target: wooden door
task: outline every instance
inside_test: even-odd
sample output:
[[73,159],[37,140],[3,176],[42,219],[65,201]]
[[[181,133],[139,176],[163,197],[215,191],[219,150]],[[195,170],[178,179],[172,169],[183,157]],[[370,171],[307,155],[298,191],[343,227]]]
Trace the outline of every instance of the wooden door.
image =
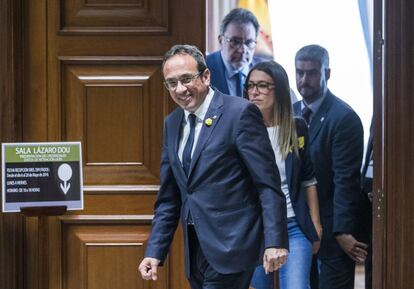
[[138,274],[138,265],[143,256],[146,242],[149,235],[154,203],[159,184],[159,166],[163,119],[174,107],[162,83],[161,63],[163,54],[174,44],[183,43],[193,44],[205,50],[205,1],[183,0],[24,0],[22,4],[23,77],[22,100],[22,141],[82,141],[84,183],[84,210],[70,212],[62,216],[39,219],[35,217],[25,218],[25,243],[24,288],[37,289],[125,289],[152,288],[179,289],[186,288],[183,266],[182,237],[177,233],[167,261],[159,273],[159,280],[155,282],[143,281]]
[[[374,105],[375,121],[374,156],[374,189],[373,218],[374,228],[373,237],[374,245],[373,266],[374,272],[373,288],[378,289],[401,289],[414,288],[414,248],[413,244],[414,234],[414,220],[413,216],[414,200],[413,188],[414,184],[414,171],[413,167],[414,159],[413,141],[414,131],[414,33],[414,20],[412,16],[414,11],[414,0],[377,0],[375,3],[382,20],[374,33],[377,44],[375,53],[378,66],[376,71],[377,81]],[[383,38],[384,42],[378,45],[378,38]],[[383,72],[378,74],[378,69]]]

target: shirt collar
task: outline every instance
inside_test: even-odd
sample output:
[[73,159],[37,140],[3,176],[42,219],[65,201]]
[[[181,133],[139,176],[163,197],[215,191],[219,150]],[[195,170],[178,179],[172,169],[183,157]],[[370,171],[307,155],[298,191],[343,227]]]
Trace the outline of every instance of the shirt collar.
[[301,109],[302,109],[306,106],[311,110],[314,115],[317,112],[326,96],[327,93],[325,92],[321,97],[309,104],[303,99],[301,103]]
[[[197,119],[195,120],[200,121],[204,120],[204,118],[207,112],[211,102],[214,94],[214,91],[210,86],[209,91],[203,102],[197,109],[194,113],[196,115]],[[185,122],[189,121],[188,120],[188,117],[190,113],[189,111],[185,110],[184,109],[185,118]]]

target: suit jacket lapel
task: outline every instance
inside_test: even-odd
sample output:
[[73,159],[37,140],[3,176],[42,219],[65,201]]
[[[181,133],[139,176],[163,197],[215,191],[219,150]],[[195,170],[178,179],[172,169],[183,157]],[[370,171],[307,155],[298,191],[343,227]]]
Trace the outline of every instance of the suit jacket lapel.
[[327,115],[327,113],[331,105],[333,96],[328,90],[325,100],[324,100],[316,113],[313,117],[310,124],[309,129],[309,142],[312,143],[318,133],[324,122]]
[[173,149],[173,153],[175,160],[176,163],[180,165],[178,169],[183,178],[185,179],[186,177],[185,173],[178,155],[178,150],[179,142],[181,137],[182,129],[182,124],[184,116],[184,113],[182,109],[178,108],[178,109],[177,113],[173,114],[171,118],[169,129],[169,147]]
[[301,117],[301,105],[302,101],[299,101],[297,102],[293,105],[294,112],[294,115]]
[[290,192],[292,191],[293,185],[292,181],[293,179],[293,154],[295,153],[289,153],[286,158],[285,161],[285,167],[286,175],[289,191]]
[[215,70],[217,81],[221,83],[222,88],[222,92],[228,94],[229,94],[229,89],[225,73],[226,69],[224,62],[224,61],[221,56],[221,52],[220,54],[219,52],[217,62],[218,60],[218,64],[221,69],[219,69]]
[[[194,167],[197,162],[201,152],[219,120],[221,116],[222,112],[223,101],[222,94],[216,91],[211,102],[208,110],[203,121],[201,130],[198,139],[193,155],[189,171],[189,177],[190,177]],[[212,120],[212,124],[209,126],[205,124],[205,120],[209,118]]]

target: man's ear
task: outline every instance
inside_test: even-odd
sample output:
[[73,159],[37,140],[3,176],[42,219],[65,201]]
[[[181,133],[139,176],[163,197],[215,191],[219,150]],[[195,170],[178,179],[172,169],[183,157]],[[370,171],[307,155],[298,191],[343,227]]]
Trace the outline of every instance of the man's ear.
[[331,70],[330,68],[325,68],[325,74],[326,80],[329,80],[330,76]]
[[210,80],[211,74],[209,69],[207,68],[206,68],[200,77],[204,84],[206,84],[208,87],[210,84]]
[[219,35],[218,37],[218,41],[220,45],[221,46],[222,46],[222,42],[223,40],[222,35]]

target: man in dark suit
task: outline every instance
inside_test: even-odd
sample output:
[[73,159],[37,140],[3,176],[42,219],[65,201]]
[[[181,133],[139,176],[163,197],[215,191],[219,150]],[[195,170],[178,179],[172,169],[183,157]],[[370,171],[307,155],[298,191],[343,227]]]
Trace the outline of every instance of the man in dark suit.
[[220,50],[212,53],[206,57],[207,66],[211,72],[211,83],[213,87],[226,94],[237,96],[243,96],[243,85],[250,68],[264,59],[254,56],[259,29],[259,24],[254,14],[248,10],[241,8],[237,8],[232,10],[226,15],[221,24],[218,39],[220,46]]
[[157,279],[157,267],[161,265],[166,256],[179,220],[182,224],[184,235],[186,274],[193,289],[239,289],[248,288],[254,268],[261,262],[268,272],[276,271],[287,259],[287,239],[286,206],[284,196],[280,188],[280,180],[274,158],[271,158],[272,150],[260,111],[245,99],[225,95],[210,88],[210,72],[201,53],[196,47],[187,45],[178,45],[173,47],[166,53],[163,64],[163,72],[166,86],[172,99],[180,106],[165,119],[163,145],[161,159],[160,184],[150,238],[147,243],[145,257],[139,266],[142,277],[147,280]]
[[309,127],[310,153],[314,166],[320,205],[320,214],[323,232],[320,250],[318,254],[319,274],[319,289],[349,289],[354,287],[355,262],[363,263],[367,253],[367,245],[355,239],[356,227],[358,223],[356,219],[360,193],[360,172],[363,150],[363,129],[360,119],[351,107],[331,93],[327,87],[327,82],[330,76],[329,55],[325,48],[318,45],[308,45],[298,51],[295,58],[296,78],[297,89],[303,97],[302,101],[295,103],[294,108],[296,115],[302,115]]
[[[243,96],[245,78],[252,67],[258,63],[267,59],[255,55],[255,51],[256,43],[259,32],[259,24],[257,19],[253,13],[246,9],[240,8],[235,8],[228,13],[223,20],[220,27],[220,35],[217,37],[220,45],[220,50],[209,54],[206,59],[207,66],[211,72],[211,83],[214,88],[226,94],[237,96]],[[292,89],[290,93],[292,103],[296,102],[297,98]]]

